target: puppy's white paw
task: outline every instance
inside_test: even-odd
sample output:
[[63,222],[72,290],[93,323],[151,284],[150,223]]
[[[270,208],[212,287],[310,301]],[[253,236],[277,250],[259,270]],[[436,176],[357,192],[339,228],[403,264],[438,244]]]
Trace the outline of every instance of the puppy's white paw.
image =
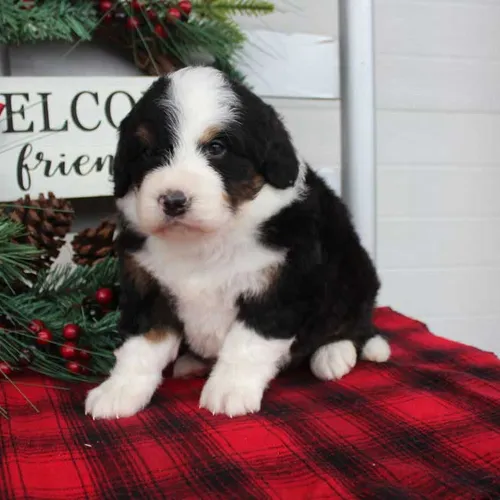
[[200,400],[200,407],[206,409],[214,414],[225,414],[231,417],[243,415],[259,411],[261,406],[261,402],[266,385],[262,383],[258,376],[247,373],[238,373],[237,368],[232,366],[225,368],[217,364],[214,370],[204,386]]
[[208,372],[209,368],[208,364],[197,358],[188,353],[179,357],[175,362],[173,368],[173,378],[185,378],[200,377],[204,376]]
[[114,375],[89,392],[86,399],[85,408],[85,413],[91,415],[94,419],[103,418],[116,418],[132,416],[145,407],[149,402],[161,380],[161,377],[150,375],[136,375],[132,377]]
[[378,334],[367,341],[362,350],[362,358],[369,361],[381,363],[386,362],[390,358],[391,352],[390,346],[386,339],[385,339]]
[[352,370],[356,363],[357,356],[355,347],[352,341],[348,340],[343,340],[328,344],[321,347],[315,352],[311,359],[310,366],[312,371],[315,376],[322,380],[338,380]]

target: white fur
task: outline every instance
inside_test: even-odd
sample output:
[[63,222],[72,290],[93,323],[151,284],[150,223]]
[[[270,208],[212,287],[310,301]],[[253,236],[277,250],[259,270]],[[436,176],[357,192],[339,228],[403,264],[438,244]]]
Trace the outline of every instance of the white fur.
[[314,354],[311,359],[310,366],[312,371],[315,376],[322,380],[337,380],[341,378],[352,370],[356,363],[357,356],[355,347],[352,341],[348,340],[341,340],[341,341],[330,343],[319,348]]
[[288,360],[290,349],[294,339],[266,339],[240,322],[236,322],[226,338],[214,368],[203,389],[200,400],[200,407],[205,408],[215,414],[223,413],[231,417],[259,411],[263,394],[269,383]]
[[120,348],[115,351],[116,363],[108,379],[90,392],[87,397],[85,407],[85,412],[95,418],[112,418],[127,417],[133,415],[146,406],[149,402],[153,394],[161,382],[163,369],[176,358],[180,343],[180,337],[170,335],[160,342],[151,342],[142,336],[133,337],[127,340]]
[[390,345],[384,338],[379,335],[377,335],[368,340],[368,342],[364,346],[362,350],[362,358],[369,361],[382,363],[387,361],[390,357],[391,353]]
[[186,353],[178,358],[175,362],[173,368],[173,378],[189,378],[201,376],[205,375],[209,369],[209,365],[205,362],[195,357],[188,353]]

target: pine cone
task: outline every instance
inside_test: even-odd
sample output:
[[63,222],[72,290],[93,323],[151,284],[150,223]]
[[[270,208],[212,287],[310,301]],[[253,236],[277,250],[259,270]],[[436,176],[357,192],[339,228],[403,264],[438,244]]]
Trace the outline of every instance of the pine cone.
[[65,243],[64,238],[71,228],[74,217],[74,213],[71,203],[64,199],[57,197],[50,191],[47,198],[41,193],[37,199],[33,199],[28,195],[19,199],[11,204],[12,207],[6,214],[10,219],[23,225],[26,229],[26,235],[16,239],[17,243],[33,245],[44,252],[34,265],[40,270],[47,269],[58,256],[61,248]]
[[94,265],[108,257],[115,255],[114,242],[114,236],[117,225],[113,222],[108,220],[103,222],[96,228],[87,228],[76,234],[72,241],[73,253],[73,260],[76,264],[83,265]]

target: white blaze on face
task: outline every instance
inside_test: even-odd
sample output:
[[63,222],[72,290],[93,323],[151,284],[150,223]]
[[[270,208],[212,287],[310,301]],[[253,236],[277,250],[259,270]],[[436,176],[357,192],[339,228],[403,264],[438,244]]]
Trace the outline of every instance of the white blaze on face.
[[211,129],[222,129],[236,118],[237,99],[221,74],[212,68],[199,67],[180,70],[170,76],[171,82],[167,105],[174,108],[165,110],[174,116],[174,148],[172,157],[165,164],[147,174],[137,192],[137,222],[140,228],[149,233],[163,230],[166,225],[166,219],[158,199],[169,190],[180,190],[191,200],[189,210],[182,217],[182,221],[187,227],[208,232],[218,229],[228,221],[232,213],[226,199],[222,178],[211,166],[199,148],[200,139]]

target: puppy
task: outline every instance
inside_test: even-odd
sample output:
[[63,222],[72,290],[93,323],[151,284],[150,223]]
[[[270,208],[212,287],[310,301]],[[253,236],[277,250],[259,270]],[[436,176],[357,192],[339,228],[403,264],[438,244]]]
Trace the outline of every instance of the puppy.
[[[378,362],[386,361],[390,355],[389,344],[373,329],[372,314],[379,283],[373,264],[360,243],[343,203],[297,155],[286,129],[274,110],[244,86],[228,80],[223,74],[209,67],[190,67],[161,78],[154,83],[121,124],[114,169],[115,198],[122,218],[118,243],[121,272],[120,330],[128,338],[116,352],[116,364],[108,379],[88,394],[85,411],[95,418],[129,417],[146,406],[161,381],[163,368],[174,362],[174,376],[184,376],[213,367],[201,393],[200,406],[215,414],[240,415],[258,411],[267,385],[287,364],[309,361],[312,372],[322,380],[338,380],[353,368],[358,357]],[[181,342],[189,349],[178,358]]]

